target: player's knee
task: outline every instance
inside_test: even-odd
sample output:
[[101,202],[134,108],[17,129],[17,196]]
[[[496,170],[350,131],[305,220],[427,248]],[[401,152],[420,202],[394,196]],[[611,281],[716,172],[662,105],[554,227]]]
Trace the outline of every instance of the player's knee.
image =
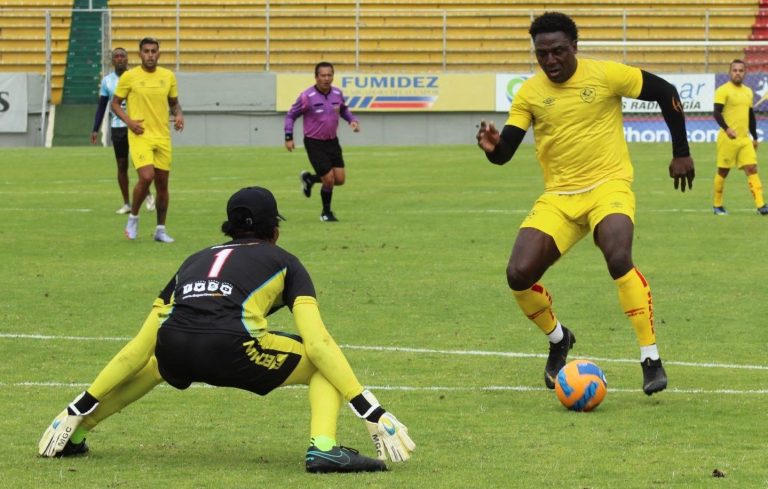
[[525,290],[529,288],[540,278],[540,274],[536,273],[531,267],[527,267],[514,263],[510,262],[507,267],[506,274],[509,287],[513,290]]
[[625,275],[633,268],[633,264],[631,254],[628,250],[621,250],[620,252],[614,253],[609,257],[606,258],[606,263],[610,274],[614,279],[619,278]]

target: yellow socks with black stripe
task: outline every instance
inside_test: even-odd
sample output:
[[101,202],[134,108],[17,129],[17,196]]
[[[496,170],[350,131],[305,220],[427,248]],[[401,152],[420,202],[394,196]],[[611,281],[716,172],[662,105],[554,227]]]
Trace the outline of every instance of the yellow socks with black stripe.
[[714,178],[713,193],[713,207],[722,207],[723,203],[723,199],[724,187],[725,179],[718,173],[716,173]]
[[619,302],[625,314],[632,324],[641,348],[654,345],[656,341],[654,325],[652,297],[649,285],[644,277],[637,268],[632,268],[627,274],[615,280],[618,290]]
[[513,295],[523,313],[541,329],[541,331],[548,335],[556,329],[557,321],[551,306],[552,302],[551,296],[548,292],[540,283],[536,283],[531,288],[520,291],[512,290]]
[[755,174],[748,175],[747,180],[748,186],[753,197],[756,207],[759,208],[765,205],[765,202],[763,194],[763,189],[760,177],[757,173],[753,173]]

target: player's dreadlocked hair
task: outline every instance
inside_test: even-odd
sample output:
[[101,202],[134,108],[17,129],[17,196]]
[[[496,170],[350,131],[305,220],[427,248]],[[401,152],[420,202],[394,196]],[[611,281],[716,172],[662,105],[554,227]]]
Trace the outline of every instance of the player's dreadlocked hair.
[[572,41],[578,40],[578,30],[576,24],[568,15],[558,12],[546,12],[535,19],[531,24],[529,32],[532,38],[541,33],[563,32]]

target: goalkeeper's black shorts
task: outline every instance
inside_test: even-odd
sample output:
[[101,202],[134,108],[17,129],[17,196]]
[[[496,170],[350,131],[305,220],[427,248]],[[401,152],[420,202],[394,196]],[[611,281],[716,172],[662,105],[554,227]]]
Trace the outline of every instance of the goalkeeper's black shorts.
[[[304,350],[301,338],[287,333],[273,332],[267,333],[269,341],[260,341],[246,334],[240,335],[209,330],[192,332],[163,326],[158,331],[155,353],[160,374],[167,383],[179,389],[186,389],[193,382],[201,382],[216,386],[241,388],[264,396],[285,382],[301,360]],[[262,347],[262,342],[270,344],[269,348]]]

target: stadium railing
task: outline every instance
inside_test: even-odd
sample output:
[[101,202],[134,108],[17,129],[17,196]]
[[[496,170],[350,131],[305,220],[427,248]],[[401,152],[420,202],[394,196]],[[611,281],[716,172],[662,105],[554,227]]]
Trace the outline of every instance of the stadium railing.
[[[178,71],[226,72],[235,71],[307,72],[321,59],[333,61],[339,71],[384,72],[531,72],[536,64],[527,30],[531,20],[543,10],[541,3],[525,3],[502,9],[490,0],[467,2],[452,0],[439,3],[443,8],[431,8],[432,2],[409,2],[389,0],[361,1],[348,0],[272,2],[253,0],[229,0],[221,3],[208,0],[186,0],[176,9],[176,0],[110,0],[110,9],[104,10],[104,42],[102,60],[105,72],[109,67],[109,49],[119,45],[134,53],[138,39],[150,35],[162,40],[162,63]],[[568,12],[580,26],[580,52],[584,55],[626,62],[656,72],[706,72],[720,69],[734,58],[748,58],[752,69],[764,70],[768,64],[768,42],[760,29],[761,11],[752,0],[708,0],[698,8],[682,7],[679,0],[628,3],[611,0],[569,2]],[[49,63],[54,103],[58,102],[64,75],[71,9],[49,8],[63,2],[23,2],[24,8],[15,8],[19,1],[0,0],[0,71],[45,72]]]

